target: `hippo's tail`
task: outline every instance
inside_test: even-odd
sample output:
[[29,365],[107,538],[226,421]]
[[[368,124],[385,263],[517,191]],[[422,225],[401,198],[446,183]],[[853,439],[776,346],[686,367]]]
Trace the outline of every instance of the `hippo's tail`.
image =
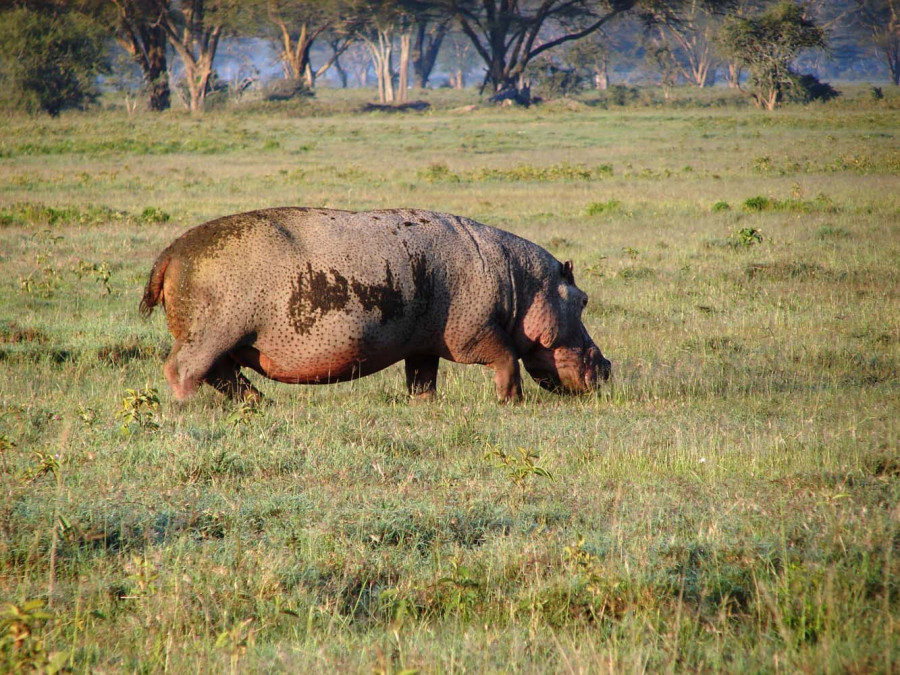
[[139,308],[140,314],[145,318],[150,316],[155,306],[163,300],[163,284],[166,270],[168,266],[170,259],[166,251],[156,260],[151,271]]

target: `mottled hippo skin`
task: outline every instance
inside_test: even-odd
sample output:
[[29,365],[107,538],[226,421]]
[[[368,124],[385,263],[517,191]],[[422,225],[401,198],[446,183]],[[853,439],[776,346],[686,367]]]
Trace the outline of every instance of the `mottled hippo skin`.
[[409,394],[424,398],[434,397],[439,358],[466,364],[485,364],[494,370],[498,397],[503,401],[521,398],[520,360],[539,385],[555,391],[585,392],[610,375],[610,365],[590,338],[580,318],[588,297],[575,286],[571,263],[561,263],[542,248],[515,235],[456,216],[419,210],[389,210],[358,213],[323,209],[277,208],[227,216],[196,227],[174,241],[155,262],[140,306],[145,315],[162,302],[175,343],[163,370],[178,400],[191,396],[202,381],[235,398],[260,396],[239,370],[247,366],[267,377],[285,383],[330,383],[368,375],[404,359]]

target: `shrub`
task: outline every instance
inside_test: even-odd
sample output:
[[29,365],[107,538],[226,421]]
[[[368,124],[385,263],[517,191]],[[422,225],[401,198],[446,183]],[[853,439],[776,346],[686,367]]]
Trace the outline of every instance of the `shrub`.
[[0,14],[0,91],[6,105],[34,112],[42,110],[55,117],[62,109],[85,106],[99,95],[95,82],[96,76],[108,70],[101,30],[86,17],[75,12],[59,15],[18,9]]
[[605,202],[593,202],[589,204],[586,210],[586,214],[589,216],[593,216],[617,211],[621,207],[621,202],[615,199],[611,199]]
[[795,77],[793,82],[793,86],[786,93],[786,99],[792,101],[802,103],[809,103],[815,101],[827,102],[840,96],[841,92],[835,89],[828,83],[819,81],[813,74],[803,74]]
[[764,211],[770,209],[771,202],[768,197],[760,196],[756,196],[747,199],[744,203],[744,209],[748,211]]

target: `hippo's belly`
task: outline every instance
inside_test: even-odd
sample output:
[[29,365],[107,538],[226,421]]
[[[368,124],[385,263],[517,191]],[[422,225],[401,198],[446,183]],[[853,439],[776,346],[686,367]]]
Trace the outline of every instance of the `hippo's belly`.
[[382,321],[378,316],[351,314],[337,314],[322,318],[308,331],[297,331],[294,326],[282,326],[261,330],[252,345],[240,346],[231,351],[231,357],[242,366],[252,368],[267,378],[286,383],[309,384],[345,381],[377,372],[405,358],[412,352],[419,352],[423,346],[414,336],[417,323],[407,320]]

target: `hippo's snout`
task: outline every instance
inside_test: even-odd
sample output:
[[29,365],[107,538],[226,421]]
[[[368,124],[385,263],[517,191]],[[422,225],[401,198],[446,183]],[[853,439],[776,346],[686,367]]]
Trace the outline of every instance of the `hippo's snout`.
[[587,365],[585,371],[584,382],[587,389],[590,390],[595,389],[598,385],[600,380],[605,381],[609,380],[611,373],[611,362],[603,356],[599,349],[595,345],[591,345],[586,351],[585,361]]
[[556,393],[566,393],[575,394],[588,392],[597,388],[601,380],[608,380],[611,373],[611,364],[594,344],[581,348],[536,349],[522,359],[526,369],[536,382],[543,388]]

